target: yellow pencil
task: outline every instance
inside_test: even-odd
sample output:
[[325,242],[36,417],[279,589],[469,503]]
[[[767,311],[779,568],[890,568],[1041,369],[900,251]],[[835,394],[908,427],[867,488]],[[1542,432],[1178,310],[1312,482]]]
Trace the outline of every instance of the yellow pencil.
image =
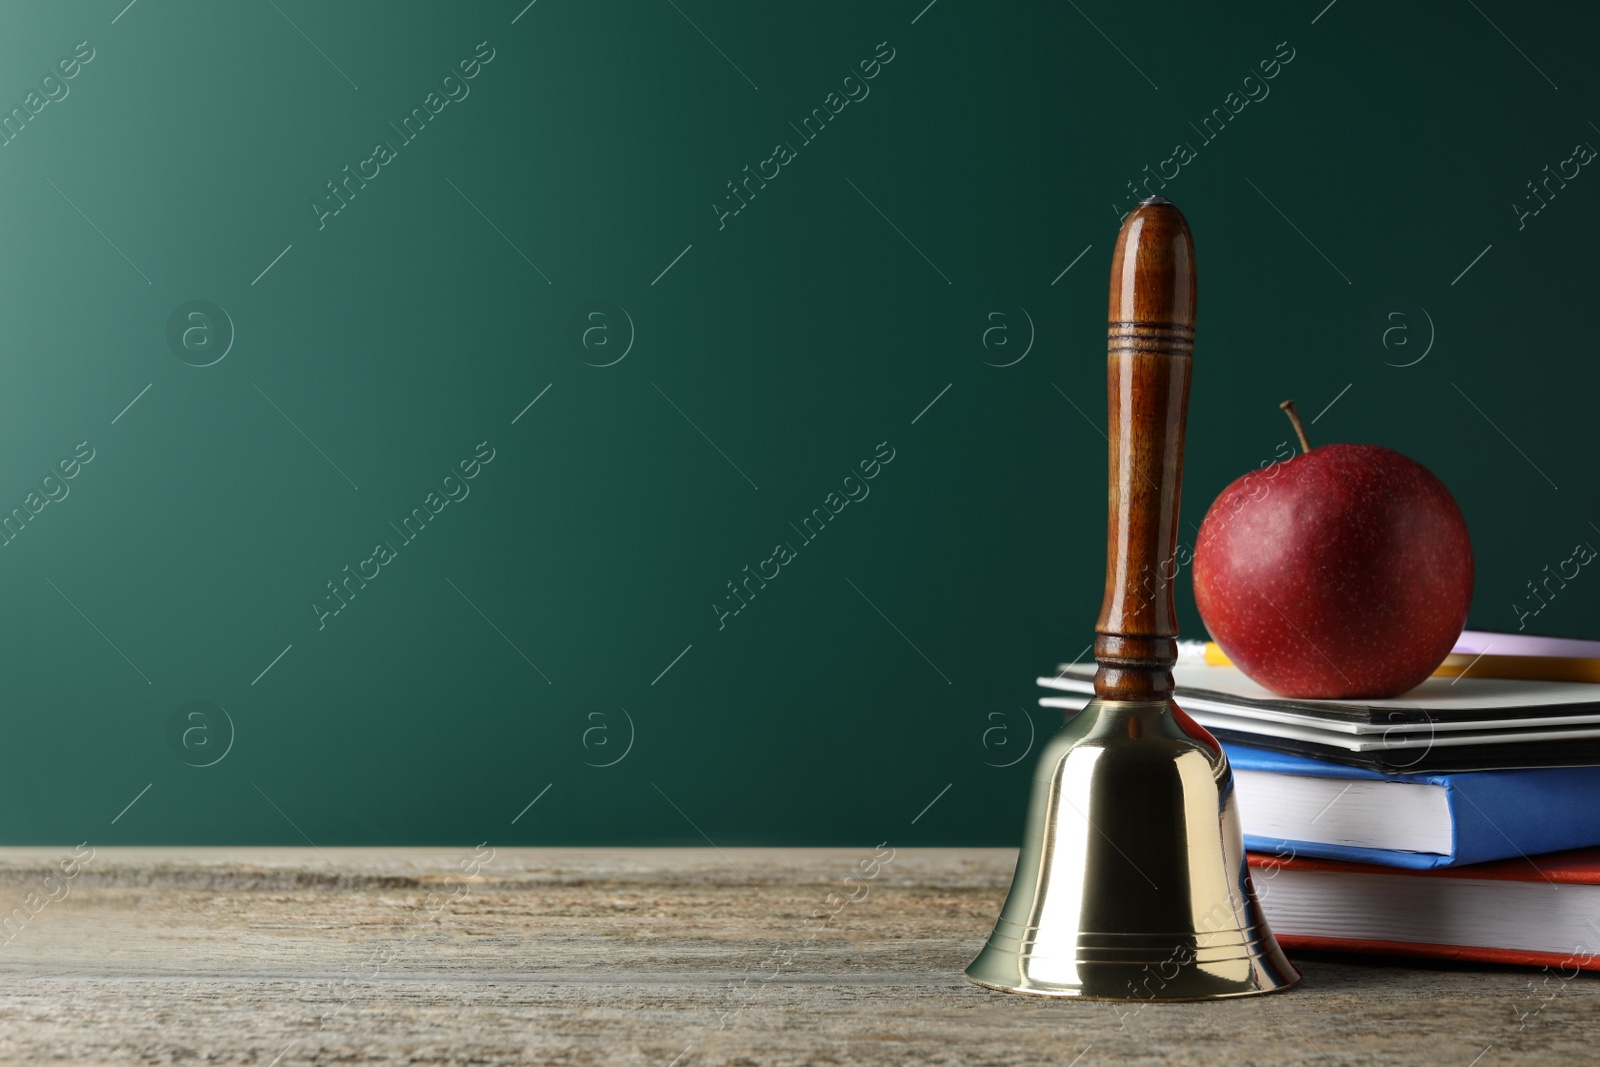
[[[1433,673],[1437,677],[1461,677],[1600,683],[1600,658],[1502,655],[1488,654],[1474,655],[1451,653]],[[1216,643],[1207,641],[1205,647],[1205,662],[1214,666],[1232,666],[1231,661]]]

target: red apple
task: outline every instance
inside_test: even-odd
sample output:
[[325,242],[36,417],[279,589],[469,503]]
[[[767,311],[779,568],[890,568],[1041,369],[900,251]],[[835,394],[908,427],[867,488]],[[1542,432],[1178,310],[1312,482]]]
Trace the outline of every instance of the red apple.
[[1359,699],[1396,697],[1424,681],[1449,653],[1465,624],[1474,581],[1473,557],[1465,520],[1447,488],[1423,466],[1393,450],[1371,445],[1332,444],[1311,448],[1288,402],[1305,453],[1250,473],[1230,484],[1208,510],[1200,530],[1193,571],[1196,605],[1211,635],[1236,666],[1257,683],[1286,697]]

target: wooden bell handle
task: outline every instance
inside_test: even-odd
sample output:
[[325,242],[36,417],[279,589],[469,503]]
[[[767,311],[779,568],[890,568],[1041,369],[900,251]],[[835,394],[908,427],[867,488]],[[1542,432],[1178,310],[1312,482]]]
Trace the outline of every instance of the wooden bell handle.
[[1196,304],[1196,275],[1192,236],[1182,213],[1165,198],[1151,197],[1126,216],[1115,245],[1110,280],[1108,341],[1109,503],[1105,592],[1097,627],[1095,693],[1104,700],[1152,700],[1169,698],[1174,687],[1170,671],[1177,659],[1177,623],[1172,593],[1175,576],[1184,437],[1191,370]]

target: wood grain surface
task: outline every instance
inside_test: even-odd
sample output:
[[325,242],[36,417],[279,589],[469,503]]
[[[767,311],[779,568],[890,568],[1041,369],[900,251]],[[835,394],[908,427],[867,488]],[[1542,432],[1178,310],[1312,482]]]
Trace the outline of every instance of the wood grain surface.
[[1071,1003],[993,993],[967,983],[959,974],[988,933],[1010,878],[1015,853],[1001,850],[900,850],[863,881],[863,863],[892,850],[538,850],[536,849],[99,849],[65,879],[69,848],[0,850],[0,898],[11,924],[0,936],[0,1063],[279,1065],[325,1063],[646,1065],[741,1064],[1078,1064],[1265,1065],[1593,1063],[1600,1025],[1596,978],[1509,968],[1440,966],[1295,954],[1305,982],[1284,994],[1211,1004]]

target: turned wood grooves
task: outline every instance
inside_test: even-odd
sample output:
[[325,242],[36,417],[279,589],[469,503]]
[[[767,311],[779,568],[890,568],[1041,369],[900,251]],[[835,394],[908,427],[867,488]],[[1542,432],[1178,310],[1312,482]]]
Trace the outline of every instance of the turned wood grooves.
[[1096,628],[1096,694],[1103,699],[1132,700],[1162,699],[1172,695],[1177,629],[1173,598],[1184,437],[1194,335],[1196,286],[1192,237],[1181,211],[1163,198],[1151,198],[1126,217],[1113,252],[1108,317],[1109,494],[1105,596]]
[[1134,322],[1111,322],[1108,327],[1108,353],[1138,353],[1145,352],[1170,355],[1192,355],[1194,332],[1192,327],[1169,325],[1160,326]]

